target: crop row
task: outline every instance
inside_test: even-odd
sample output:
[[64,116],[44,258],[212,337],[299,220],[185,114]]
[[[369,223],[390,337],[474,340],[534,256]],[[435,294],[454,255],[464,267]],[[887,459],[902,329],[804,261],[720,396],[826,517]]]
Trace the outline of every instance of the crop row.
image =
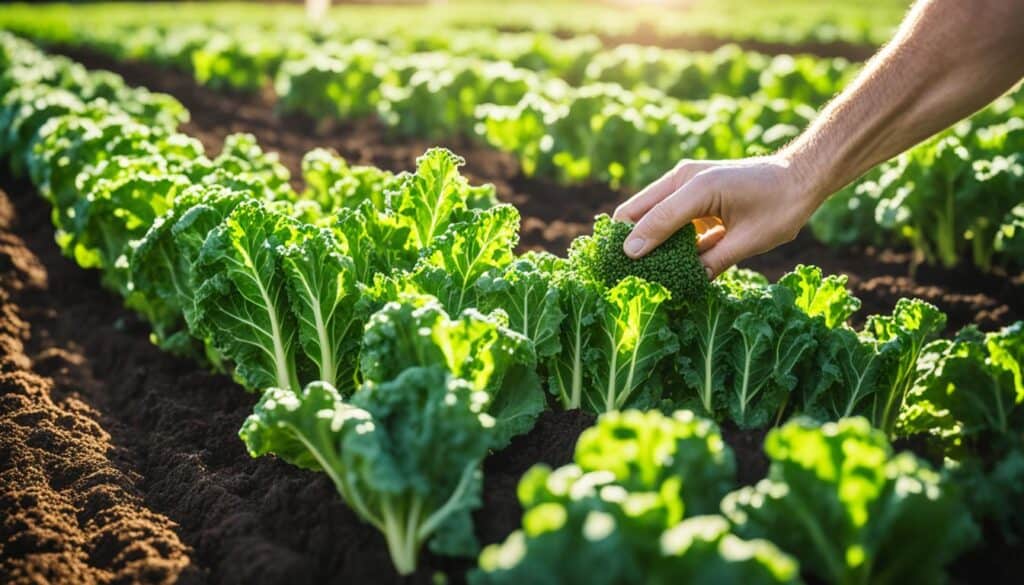
[[1004,98],[970,120],[947,130],[878,167],[828,200],[812,219],[811,228],[819,240],[836,246],[860,242],[887,245],[904,241],[921,253],[925,262],[952,268],[967,258],[984,272],[1001,266],[1011,273],[1024,268],[1024,106],[1024,91],[1018,90],[1015,95]]
[[458,133],[479,135],[488,143],[521,156],[526,171],[569,181],[594,180],[636,186],[653,179],[684,155],[696,158],[735,156],[746,152],[736,146],[744,141],[770,148],[787,140],[814,115],[812,107],[798,102],[802,98],[816,107],[831,95],[856,69],[843,60],[824,60],[807,56],[770,58],[729,46],[709,55],[627,45],[604,52],[594,40],[565,41],[546,35],[512,36],[463,32],[446,40],[393,37],[385,43],[323,39],[303,32],[238,28],[228,29],[185,23],[165,29],[143,25],[129,30],[113,27],[59,29],[40,18],[29,23],[12,23],[34,37],[94,47],[120,58],[136,58],[189,71],[201,82],[224,87],[256,89],[274,79],[282,112],[301,112],[318,119],[342,119],[377,114],[399,132],[437,138]]
[[[728,47],[709,55],[634,46],[603,50],[595,38],[561,40],[546,34],[499,35],[489,31],[464,31],[448,36],[395,35],[381,42],[347,42],[288,29],[218,28],[210,25],[184,24],[163,28],[114,26],[50,31],[50,40],[86,44],[122,58],[137,58],[190,71],[203,83],[253,89],[275,78],[280,110],[326,120],[376,115],[399,133],[438,138],[458,134],[476,135],[490,146],[516,154],[525,172],[568,182],[595,180],[615,185],[641,186],[683,159],[733,158],[772,151],[788,141],[814,117],[814,109],[846,83],[857,69],[841,60],[783,56],[773,58]],[[955,128],[888,163],[830,199],[810,224],[817,239],[830,244],[870,243],[913,246],[923,261],[951,267],[967,259],[983,271],[1024,265],[1024,208],[1020,203],[1024,172],[1019,153],[1024,131],[1024,115],[1018,101],[1009,96]],[[44,20],[26,26],[38,35],[48,30]]]
[[[795,582],[798,572],[832,583],[937,581],[945,564],[978,540],[977,523],[998,524],[1007,539],[1024,531],[1015,501],[1023,481],[1024,327],[1019,324],[989,335],[967,328],[952,340],[929,341],[944,328],[945,315],[923,301],[902,299],[892,315],[870,317],[861,332],[845,325],[859,305],[839,278],[802,266],[773,285],[751,271],[732,271],[711,285],[703,278],[691,230],[637,263],[620,252],[624,225],[600,216],[593,235],[575,240],[567,259],[545,254],[515,255],[519,217],[514,207],[497,203],[492,186],[471,186],[459,174],[460,158],[440,148],[425,153],[412,174],[353,166],[325,151],[313,151],[302,162],[306,191],[295,193],[286,170],[245,135],[230,137],[221,155],[210,159],[196,141],[175,131],[188,114],[173,98],[126,87],[116,75],[89,72],[65,59],[49,57],[9,35],[0,35],[0,150],[16,174],[26,174],[51,203],[59,247],[83,267],[101,269],[104,282],[152,324],[155,343],[225,371],[262,397],[240,432],[252,455],[274,454],[296,465],[325,472],[352,510],[383,533],[398,571],[412,572],[422,544],[445,554],[471,555],[476,548],[470,511],[480,505],[481,459],[531,428],[540,412],[555,405],[606,413],[578,444],[575,465],[551,473],[536,467],[519,486],[524,507],[523,532],[484,552],[474,579],[486,583],[528,575],[633,582],[643,573],[662,580]],[[759,485],[734,492],[733,463],[714,424],[702,417],[754,429],[783,424],[769,435],[770,477]],[[892,455],[889,438],[921,435],[933,452],[955,463],[938,472],[911,454]]]
[[649,87],[674,98],[687,100],[704,99],[713,95],[744,96],[759,92],[767,96],[800,99],[816,105],[829,98],[857,69],[844,59],[817,58],[808,55],[772,57],[727,45],[709,54],[629,44],[607,49],[593,35],[564,39],[545,33],[499,33],[492,30],[465,30],[450,34],[410,30],[381,37],[368,36],[365,31],[346,33],[288,29],[276,26],[266,28],[202,24],[187,20],[163,28],[141,21],[126,25],[78,26],[71,33],[35,19],[31,24],[10,24],[46,35],[50,41],[89,45],[118,58],[143,60],[191,72],[203,84],[242,91],[256,91],[273,81],[283,63],[323,53],[331,54],[356,41],[372,39],[372,44],[398,55],[430,53],[488,61],[505,61],[517,68],[542,73],[576,86],[592,83],[613,82],[629,89]]
[[[224,2],[187,7],[190,17],[199,22],[226,21],[252,27],[282,26],[300,30],[315,29],[334,34],[380,38],[408,35],[411,28],[423,28],[419,36],[451,36],[467,29],[544,31],[565,36],[597,35],[614,43],[638,37],[648,42],[661,40],[721,43],[733,40],[790,44],[813,43],[831,44],[846,43],[860,49],[885,43],[907,10],[908,0],[880,0],[868,8],[853,0],[825,4],[800,0],[785,0],[753,5],[742,0],[717,0],[686,3],[685,11],[661,5],[634,5],[628,11],[616,6],[604,6],[570,0],[519,2],[512,3],[489,0],[460,0],[456,3],[395,6],[335,5],[329,13],[313,22],[299,8]],[[53,5],[49,6],[15,5],[8,10],[10,17],[25,20],[46,18],[65,28],[74,22],[88,28],[145,23],[172,25],[180,22],[183,8],[177,3],[146,6],[140,22],[140,6],[120,3],[99,3],[83,6]],[[429,23],[430,27],[409,27],[410,22]]]

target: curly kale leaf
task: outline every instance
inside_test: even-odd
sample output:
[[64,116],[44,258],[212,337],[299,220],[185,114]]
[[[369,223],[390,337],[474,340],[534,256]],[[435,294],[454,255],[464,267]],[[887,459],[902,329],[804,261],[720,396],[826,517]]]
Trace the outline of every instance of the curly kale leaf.
[[453,375],[465,380],[488,397],[487,412],[496,420],[492,446],[497,449],[506,446],[512,437],[530,430],[546,403],[539,376],[536,372],[536,358],[532,344],[528,339],[509,329],[503,312],[485,315],[474,309],[468,309],[456,318],[451,318],[435,298],[424,295],[418,296],[405,294],[398,301],[389,303],[369,319],[363,338],[361,363],[364,380],[371,384],[384,383],[410,367],[442,366]]
[[574,270],[610,288],[628,276],[635,276],[652,283],[660,284],[670,293],[673,304],[680,304],[702,296],[709,285],[708,279],[698,255],[695,228],[691,223],[683,227],[657,248],[642,258],[634,260],[628,257],[623,250],[623,244],[634,226],[630,223],[613,220],[605,214],[596,217],[593,236],[577,238],[570,249],[570,260]]
[[947,480],[910,454],[894,455],[884,434],[862,417],[822,425],[806,419],[797,419],[770,433],[764,446],[772,463],[767,479],[727,495],[722,504],[722,511],[742,538],[766,538],[799,560],[804,571],[827,583],[943,583],[945,565],[975,542],[979,534],[957,490]]

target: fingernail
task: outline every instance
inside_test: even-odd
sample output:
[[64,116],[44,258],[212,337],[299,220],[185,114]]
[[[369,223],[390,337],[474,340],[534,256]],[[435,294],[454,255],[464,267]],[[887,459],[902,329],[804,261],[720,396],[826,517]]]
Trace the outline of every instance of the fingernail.
[[712,270],[709,266],[704,266],[704,269],[709,280],[713,279],[714,274]]
[[639,254],[643,249],[646,241],[642,238],[631,238],[626,241],[624,248],[627,255],[634,256]]

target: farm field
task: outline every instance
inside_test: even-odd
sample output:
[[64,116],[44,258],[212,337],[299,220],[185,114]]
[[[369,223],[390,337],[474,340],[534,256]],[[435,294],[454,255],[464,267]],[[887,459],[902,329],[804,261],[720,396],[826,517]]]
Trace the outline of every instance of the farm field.
[[[711,285],[688,276],[695,250],[683,241],[671,279],[609,275],[611,222],[598,218],[680,158],[734,157],[776,149],[807,123],[900,19],[905,2],[867,11],[850,1],[812,14],[796,0],[767,5],[760,26],[726,26],[734,4],[695,3],[689,25],[660,30],[638,25],[657,9],[646,6],[619,20],[603,5],[574,20],[580,4],[434,7],[337,6],[328,14],[337,27],[308,29],[298,6],[152,5],[16,6],[0,21],[0,215],[0,581],[16,583],[453,583],[574,582],[841,583],[1015,583],[1024,533],[1024,325],[1024,166],[1024,113],[1017,92],[838,193],[795,241],[749,261]],[[922,223],[913,213],[953,199],[988,203]],[[445,14],[435,34],[398,33],[402,19]]]

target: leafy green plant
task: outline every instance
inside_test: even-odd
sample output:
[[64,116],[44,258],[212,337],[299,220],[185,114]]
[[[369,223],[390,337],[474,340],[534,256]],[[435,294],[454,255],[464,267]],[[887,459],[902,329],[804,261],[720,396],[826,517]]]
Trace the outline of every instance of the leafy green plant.
[[440,366],[412,367],[385,383],[365,385],[347,402],[328,384],[316,382],[297,394],[289,389],[268,389],[239,432],[253,456],[274,453],[297,466],[326,472],[345,501],[358,515],[383,533],[395,568],[402,576],[414,572],[420,547],[428,541],[433,550],[447,554],[471,554],[477,549],[469,512],[480,504],[480,464],[489,444],[493,420],[481,411],[487,399],[467,382],[451,376]]
[[361,347],[361,375],[368,385],[392,379],[400,372],[410,367],[428,367],[439,364],[455,376],[467,381],[477,391],[487,398],[484,408],[494,419],[493,448],[504,448],[513,436],[531,430],[537,417],[546,405],[541,383],[536,371],[535,347],[529,339],[509,329],[506,315],[501,311],[486,316],[474,309],[466,309],[456,318],[450,318],[435,297],[404,294],[395,302],[390,302],[371,317],[367,324]]
[[772,463],[767,479],[727,495],[721,509],[741,538],[767,538],[800,561],[803,572],[829,583],[944,583],[944,566],[978,539],[978,531],[956,489],[940,475],[909,453],[894,455],[883,433],[871,427],[865,418],[851,418],[821,426],[805,419],[795,420],[769,433],[764,447]]
[[678,349],[678,343],[668,325],[667,314],[662,305],[670,297],[663,287],[629,275],[607,291],[593,336],[594,357],[588,365],[592,385],[583,389],[583,399],[593,411],[606,412],[626,408],[631,405],[651,406],[660,396],[656,371],[658,363]]
[[822,341],[816,363],[819,373],[816,384],[805,399],[805,413],[828,420],[855,415],[867,416],[873,424],[891,436],[895,435],[898,419],[917,376],[917,364],[927,343],[945,328],[946,316],[933,305],[916,299],[900,299],[890,316],[875,315],[870,317],[861,333],[846,329],[836,329]]
[[561,352],[560,330],[565,316],[561,304],[561,289],[556,283],[559,273],[565,270],[564,260],[547,253],[528,252],[514,261],[501,273],[487,273],[476,283],[480,290],[479,309],[486,311],[502,310],[507,314],[510,328],[532,341],[538,359],[544,359]]
[[1024,535],[1024,517],[1015,503],[1021,497],[1024,474],[1024,394],[1024,328],[1020,322],[996,332],[984,334],[973,328],[963,329],[954,340],[938,340],[927,346],[919,363],[919,376],[907,399],[908,406],[901,414],[899,431],[904,435],[926,436],[933,450],[946,456],[952,479],[962,485],[972,512],[979,521],[996,527],[998,536],[1009,542],[1018,542]]
[[984,334],[973,328],[964,329],[954,341],[937,341],[925,348],[926,357],[921,362],[922,374],[917,379],[908,397],[908,407],[902,413],[900,431],[907,434],[927,433],[946,444],[948,449],[960,446],[971,447],[996,441],[1024,425],[1024,348],[1024,327],[1018,323],[996,333]]
[[796,583],[796,564],[766,541],[745,542],[729,533],[727,523],[720,517],[699,515],[711,511],[732,482],[734,461],[713,424],[683,410],[670,417],[653,412],[630,411],[606,414],[580,437],[573,464],[555,470],[537,465],[524,476],[519,485],[519,497],[524,509],[522,529],[513,533],[504,543],[487,547],[480,556],[480,568],[470,575],[470,583],[518,583],[524,580],[557,583],[665,583],[688,579],[703,583],[727,583],[742,576],[750,583]]
[[763,426],[778,418],[789,403],[798,381],[796,374],[816,345],[810,316],[797,305],[796,295],[789,287],[778,285],[743,285],[731,287],[716,284],[686,310],[686,318],[675,321],[681,346],[675,362],[675,373],[681,383],[677,385],[673,398],[681,406],[691,408],[717,419],[728,417],[744,428]]
[[661,285],[670,292],[672,304],[682,304],[699,297],[707,290],[709,283],[697,251],[695,227],[691,224],[676,232],[665,242],[643,258],[634,260],[625,255],[623,245],[633,226],[628,222],[614,220],[602,213],[595,218],[593,236],[586,236],[575,239],[569,255],[573,268],[581,274],[611,288],[630,275]]
[[1021,256],[1008,241],[1013,239],[1015,218],[1014,209],[1019,203],[1019,194],[1024,184],[1024,169],[1019,152],[1024,143],[1024,124],[1012,96],[998,101],[969,120],[910,150],[874,171],[827,202],[812,218],[811,226],[818,238],[831,244],[908,242],[924,262],[950,267],[969,261],[982,271],[990,272],[1001,267],[1012,269],[1021,266]]

